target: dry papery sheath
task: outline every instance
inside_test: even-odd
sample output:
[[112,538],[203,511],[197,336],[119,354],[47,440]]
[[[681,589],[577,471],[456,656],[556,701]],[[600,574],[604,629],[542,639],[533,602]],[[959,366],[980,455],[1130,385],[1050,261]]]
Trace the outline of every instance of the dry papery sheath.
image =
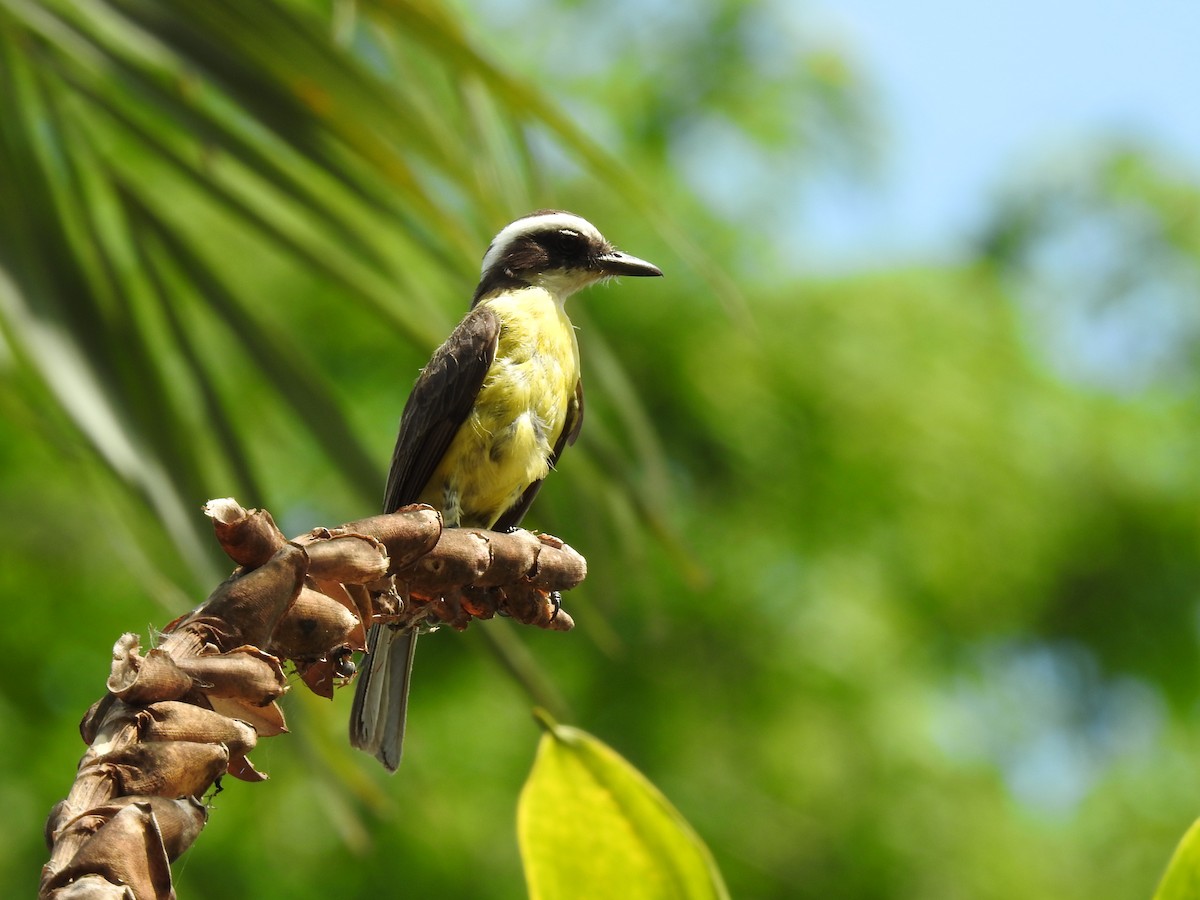
[[255,783],[266,779],[247,758],[259,739],[287,732],[278,698],[288,690],[284,665],[292,666],[309,689],[325,698],[354,674],[353,653],[364,648],[366,628],[375,623],[466,628],[472,620],[503,615],[530,626],[567,631],[574,623],[559,607],[559,593],[578,585],[586,575],[585,559],[558,539],[519,530],[508,533],[443,528],[439,514],[429,506],[417,505],[287,540],[265,510],[246,510],[229,498],[205,505],[219,543],[238,567],[200,606],[165,627],[156,646],[144,652],[138,635],[124,634],[115,643],[105,695],[89,709],[79,727],[87,748],[68,796],[54,807],[45,826],[50,857],[42,872],[39,898],[157,900],[175,897],[169,864],[190,846],[207,822],[208,808],[202,799],[224,775]]

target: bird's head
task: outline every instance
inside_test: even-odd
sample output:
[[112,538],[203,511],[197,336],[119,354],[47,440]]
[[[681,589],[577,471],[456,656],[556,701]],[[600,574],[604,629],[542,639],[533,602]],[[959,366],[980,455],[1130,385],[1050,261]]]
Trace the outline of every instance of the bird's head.
[[617,250],[591,223],[574,214],[553,210],[541,210],[518,219],[507,226],[493,239],[483,259],[481,277],[475,296],[475,302],[498,290],[529,285],[543,287],[561,300],[581,289],[606,278],[622,275],[641,276],[661,276],[662,272],[653,264]]

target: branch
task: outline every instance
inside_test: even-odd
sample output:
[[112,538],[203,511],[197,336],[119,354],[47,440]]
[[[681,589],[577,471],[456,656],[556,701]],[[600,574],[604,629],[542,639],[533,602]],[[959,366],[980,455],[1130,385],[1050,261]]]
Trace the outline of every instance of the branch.
[[251,783],[266,779],[247,758],[259,738],[285,733],[286,724],[276,701],[287,689],[282,663],[289,660],[310,689],[326,698],[355,674],[352,653],[364,649],[366,625],[374,623],[465,629],[472,620],[504,615],[526,624],[565,632],[574,623],[559,607],[559,593],[580,584],[586,573],[586,561],[558,538],[518,530],[508,533],[443,528],[437,511],[422,505],[285,540],[267,511],[245,510],[230,498],[206,504],[220,545],[239,567],[196,609],[166,626],[158,646],[142,655],[139,636],[126,633],[115,643],[107,694],[85,714],[80,731],[88,746],[69,795],[54,807],[45,826],[50,861],[44,865],[38,898],[150,900],[174,897],[169,864],[193,843],[208,820],[203,795],[226,774]]

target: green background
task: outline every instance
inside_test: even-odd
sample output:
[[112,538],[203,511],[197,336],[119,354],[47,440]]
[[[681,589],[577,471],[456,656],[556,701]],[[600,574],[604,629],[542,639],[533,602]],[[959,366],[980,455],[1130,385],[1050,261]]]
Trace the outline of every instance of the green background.
[[[741,33],[772,24],[766,7],[723,0],[696,4],[694,28],[660,33],[655,54],[628,53],[566,75],[539,69],[539,42],[606,18],[601,2],[539,6],[536,29],[407,0],[272,3],[31,0],[0,5],[0,484],[3,677],[0,692],[0,894],[30,896],[45,856],[40,827],[83,752],[75,724],[103,687],[111,644],[127,629],[144,636],[201,600],[227,571],[199,511],[206,498],[225,496],[270,509],[289,535],[363,516],[377,507],[399,412],[416,371],[464,310],[487,239],[511,218],[542,205],[581,212],[624,249],[660,264],[668,277],[596,288],[572,301],[589,393],[584,435],[545,488],[526,524],[560,535],[589,558],[590,578],[565,601],[579,626],[568,635],[489,624],[421,640],[404,765],[394,779],[345,743],[348,690],[331,705],[296,690],[284,701],[292,734],[265,742],[251,757],[272,779],[257,787],[227,781],[200,841],[174,868],[179,896],[510,897],[523,893],[514,811],[540,732],[529,711],[536,701],[613,746],[661,788],[709,845],[734,897],[1146,897],[1200,805],[1196,725],[1200,532],[1194,303],[1200,245],[1200,180],[1145,147],[1096,139],[1065,178],[1026,168],[991,202],[968,251],[950,261],[805,277],[755,217],[723,215],[696,196],[676,165],[679,137],[714,119],[786,179],[811,180],[833,168],[861,178],[885,145],[860,71],[834,48],[803,45],[768,67]],[[1139,315],[1149,285],[1179,322],[1152,376],[1116,389],[1067,377],[1039,339],[1064,316]]]

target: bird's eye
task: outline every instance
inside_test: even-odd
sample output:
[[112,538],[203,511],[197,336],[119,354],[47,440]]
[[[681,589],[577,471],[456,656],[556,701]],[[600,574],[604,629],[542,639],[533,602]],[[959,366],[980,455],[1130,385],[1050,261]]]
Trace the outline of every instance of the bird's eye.
[[567,266],[582,265],[587,256],[589,243],[585,235],[578,231],[568,228],[562,228],[546,234],[540,242],[547,252],[551,263],[558,266]]

